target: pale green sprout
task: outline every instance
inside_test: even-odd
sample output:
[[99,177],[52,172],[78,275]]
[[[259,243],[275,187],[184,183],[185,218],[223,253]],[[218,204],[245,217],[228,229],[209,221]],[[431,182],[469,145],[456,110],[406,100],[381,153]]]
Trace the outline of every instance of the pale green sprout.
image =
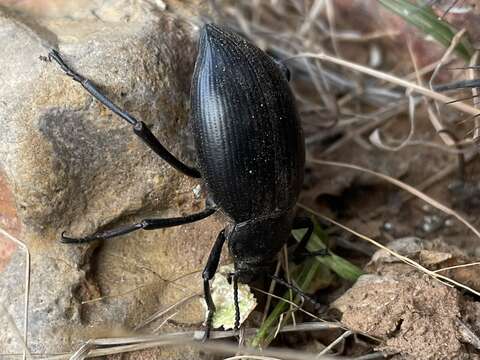
[[[233,265],[225,265],[220,268],[215,275],[211,284],[211,290],[212,298],[216,308],[213,318],[212,327],[217,328],[223,327],[226,330],[233,329],[235,322],[235,315],[234,296],[233,285],[228,282],[229,275],[234,271]],[[244,284],[238,284],[238,299],[240,311],[240,325],[244,322],[257,305],[257,302],[248,285]],[[205,309],[205,320],[207,317],[208,311],[204,298],[201,299],[202,304]]]

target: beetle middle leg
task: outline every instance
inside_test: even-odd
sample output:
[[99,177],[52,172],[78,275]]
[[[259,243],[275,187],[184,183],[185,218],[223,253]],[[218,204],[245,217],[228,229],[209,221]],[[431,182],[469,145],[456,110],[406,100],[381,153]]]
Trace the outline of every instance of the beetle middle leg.
[[314,228],[314,224],[310,218],[306,217],[298,217],[294,219],[292,227],[294,229],[300,229],[307,228],[307,230],[298,244],[293,254],[294,261],[299,261],[297,260],[301,258],[307,256],[324,256],[328,255],[328,249],[322,249],[317,251],[311,252],[306,249],[306,245],[307,245],[310,238],[313,233]]
[[216,208],[208,208],[200,212],[181,217],[158,219],[145,219],[138,223],[133,224],[102,232],[95,233],[89,236],[82,238],[73,238],[65,236],[62,232],[61,238],[61,242],[66,243],[85,243],[97,240],[103,240],[126,234],[140,229],[147,230],[151,230],[172,227],[190,223],[201,220],[211,215],[216,212]]
[[126,111],[120,108],[102,93],[92,82],[76,72],[66,64],[57,50],[53,49],[49,53],[49,59],[53,59],[57,63],[58,63],[62,70],[75,81],[79,82],[84,87],[86,91],[114,113],[119,116],[133,126],[134,133],[141,138],[141,140],[166,162],[179,171],[188,176],[196,178],[200,178],[201,176],[200,172],[196,169],[185,164],[177,158],[165,148],[148,128],[144,122],[136,119]]
[[203,341],[207,340],[210,334],[214,314],[216,309],[211,294],[210,284],[209,282],[213,277],[217,270],[221,254],[222,248],[224,244],[226,239],[225,234],[225,230],[222,230],[218,235],[213,247],[212,248],[208,258],[207,263],[202,273],[203,280],[205,301],[207,305],[208,311],[206,323],[206,329],[204,334]]
[[304,299],[308,301],[318,310],[322,308],[322,305],[311,296],[306,293],[298,287],[273,274],[267,274],[268,278],[269,277],[276,282],[292,290],[298,295]]

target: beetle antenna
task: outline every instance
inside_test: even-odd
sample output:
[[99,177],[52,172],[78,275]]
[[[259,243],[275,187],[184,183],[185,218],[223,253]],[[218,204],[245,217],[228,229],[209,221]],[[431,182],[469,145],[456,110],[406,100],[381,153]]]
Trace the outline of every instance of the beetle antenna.
[[235,319],[234,330],[239,330],[240,324],[240,312],[238,296],[238,277],[236,273],[232,273],[231,275],[231,279],[233,283],[234,304],[235,308]]
[[308,300],[318,311],[322,306],[322,304],[321,304],[312,297],[296,286],[287,282],[281,278],[275,275],[267,274],[268,277],[286,287],[294,291],[301,297],[306,300]]

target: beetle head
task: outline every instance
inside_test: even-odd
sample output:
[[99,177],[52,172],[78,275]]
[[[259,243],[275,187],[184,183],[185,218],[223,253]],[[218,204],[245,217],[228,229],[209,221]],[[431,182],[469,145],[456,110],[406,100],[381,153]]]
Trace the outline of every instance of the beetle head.
[[248,283],[255,278],[259,277],[270,269],[272,264],[277,260],[276,255],[288,239],[291,228],[291,215],[287,212],[274,217],[255,219],[234,225],[228,237],[229,249],[235,264],[235,272],[240,282],[244,283]]

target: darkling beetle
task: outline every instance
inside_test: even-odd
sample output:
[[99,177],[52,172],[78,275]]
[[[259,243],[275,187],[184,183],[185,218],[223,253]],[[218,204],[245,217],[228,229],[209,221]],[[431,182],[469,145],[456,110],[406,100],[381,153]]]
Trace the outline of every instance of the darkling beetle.
[[225,28],[212,24],[206,24],[201,29],[196,62],[191,89],[191,120],[199,165],[198,169],[185,164],[169,152],[152,133],[145,124],[117,106],[97,89],[93,83],[70,68],[55,49],[50,51],[49,58],[57,62],[65,73],[83,86],[88,92],[109,109],[133,126],[133,130],[154,152],[177,170],[190,177],[202,178],[208,193],[205,210],[187,216],[161,219],[146,219],[138,223],[111,230],[96,233],[83,238],[73,238],[62,235],[61,241],[65,243],[80,243],[107,239],[141,229],[150,230],[176,226],[201,220],[219,211],[228,216],[229,224],[218,235],[211,251],[203,273],[205,299],[208,309],[205,338],[209,336],[215,306],[212,300],[209,283],[217,269],[223,244],[227,241],[230,253],[234,261],[234,271],[230,278],[233,282],[236,313],[235,327],[239,328],[238,282],[248,283],[268,272],[278,253],[289,237],[291,229],[308,228],[297,249],[303,249],[313,231],[313,224],[309,218],[296,218],[293,211],[302,185],[305,159],[304,139],[294,97],[288,85],[289,75],[288,69],[242,37]]

